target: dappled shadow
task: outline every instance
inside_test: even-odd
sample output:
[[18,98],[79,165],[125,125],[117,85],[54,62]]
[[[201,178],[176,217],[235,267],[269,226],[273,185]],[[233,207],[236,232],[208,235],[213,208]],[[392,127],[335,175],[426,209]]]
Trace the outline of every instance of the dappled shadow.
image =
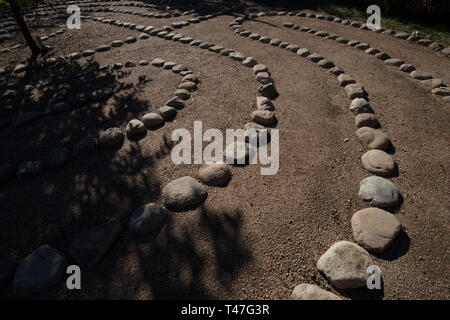
[[407,253],[410,247],[410,239],[408,235],[405,230],[402,229],[401,231],[394,240],[392,244],[385,250],[380,254],[375,254],[376,257],[385,260],[391,261],[396,260],[401,257]]

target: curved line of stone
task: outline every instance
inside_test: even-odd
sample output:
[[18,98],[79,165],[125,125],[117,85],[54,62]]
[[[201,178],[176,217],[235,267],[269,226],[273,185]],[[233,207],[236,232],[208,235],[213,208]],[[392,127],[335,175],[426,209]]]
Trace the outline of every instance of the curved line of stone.
[[[338,67],[318,54],[311,54],[308,49],[287,43],[277,39],[273,39],[248,31],[243,28],[243,23],[245,19],[239,18],[228,26],[234,30],[236,35],[248,37],[254,40],[296,53],[300,56],[316,63],[323,68],[329,69],[331,73],[340,77],[346,81],[340,82],[352,102],[350,106],[351,111],[358,117],[365,114],[369,118],[364,121],[357,124],[358,130],[356,133],[359,139],[371,149],[375,149],[378,152],[383,152],[383,156],[387,156],[393,164],[393,169],[395,165],[394,160],[385,152],[390,142],[385,134],[380,132],[385,141],[384,145],[370,145],[375,141],[367,141],[367,134],[371,135],[379,125],[378,120],[372,116],[373,109],[371,108],[366,100],[368,94],[364,89],[362,85],[358,84],[350,76],[344,77],[345,73]],[[327,265],[327,261],[332,264],[332,259],[328,261],[328,256],[335,254],[339,247],[344,247],[355,252],[361,259],[367,267],[371,264],[371,259],[369,254],[363,247],[372,252],[380,252],[373,248],[362,238],[358,234],[359,225],[357,223],[362,216],[372,216],[379,220],[379,217],[393,219],[393,222],[397,227],[393,236],[394,239],[402,229],[400,222],[391,214],[383,210],[378,210],[381,212],[372,212],[373,208],[366,208],[355,213],[352,218],[352,227],[354,239],[359,245],[352,242],[344,241],[335,242],[322,256],[317,263],[317,267],[337,289],[348,289],[353,287],[346,287],[336,279],[331,274],[336,272],[335,266],[331,266]],[[370,173],[374,175],[361,181],[359,196],[362,200],[371,201],[371,206],[377,207],[387,207],[397,205],[397,202],[388,206],[384,206],[378,203],[364,195],[366,191],[364,186],[368,180],[375,180],[382,179],[382,185],[386,187],[386,184],[398,191],[392,182],[378,176],[383,174],[368,167],[365,161],[369,153],[375,151],[373,150],[368,150],[361,158],[364,168]],[[303,284],[296,287],[292,294],[293,298],[303,295],[300,291],[306,290],[304,286],[308,284]],[[366,285],[366,281],[359,281],[358,287]],[[366,270],[364,269],[361,275],[365,275]],[[353,91],[354,86],[359,90]],[[390,243],[383,248],[384,250]]]
[[385,64],[389,66],[394,66],[398,67],[398,70],[404,72],[409,73],[412,79],[419,80],[423,88],[430,89],[430,93],[441,95],[448,93],[450,96],[450,91],[441,79],[437,79],[426,73],[418,71],[416,69],[413,65],[409,64],[401,59],[393,58],[387,53],[372,47],[367,43],[362,43],[357,40],[348,40],[336,34],[330,34],[325,30],[321,30],[317,31],[308,27],[304,27],[289,23],[283,23],[283,26],[289,29],[295,30],[311,34],[329,40],[334,40],[341,44],[346,44],[353,48],[361,50],[379,60],[384,61]]

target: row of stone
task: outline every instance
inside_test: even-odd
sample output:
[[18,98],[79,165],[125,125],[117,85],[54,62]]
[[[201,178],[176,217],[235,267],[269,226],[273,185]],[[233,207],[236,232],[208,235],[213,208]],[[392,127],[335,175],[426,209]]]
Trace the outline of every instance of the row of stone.
[[[398,204],[398,190],[391,182],[376,175],[388,176],[394,173],[395,163],[391,156],[377,147],[387,148],[390,144],[386,135],[377,129],[380,125],[366,99],[368,94],[363,87],[328,60],[324,60],[319,54],[310,54],[308,49],[284,43],[280,40],[263,37],[251,32],[253,39],[286,49],[307,58],[321,66],[328,69],[334,74],[338,76],[338,83],[345,88],[346,93],[352,101],[350,109],[356,116],[355,122],[358,128],[357,136],[372,149],[366,152],[361,159],[364,168],[375,175],[361,181],[359,194],[360,198],[370,202],[372,206],[386,207]],[[378,253],[384,251],[392,242],[402,229],[400,222],[390,213],[377,208],[368,208],[356,212],[352,218],[352,227],[354,240],[360,245],[346,241],[337,242],[324,253],[317,263],[317,269],[324,274],[331,283],[338,289],[347,289],[358,288],[366,285],[367,277],[367,268],[372,264],[370,256],[365,249]],[[292,299],[341,299],[336,295],[311,284],[301,284],[294,289],[291,295]],[[250,32],[236,27],[237,23],[230,26],[237,30],[236,34],[245,36]]]
[[430,90],[434,95],[444,96],[444,102],[450,102],[450,91],[441,79],[435,79],[430,75],[424,72],[418,71],[413,65],[405,63],[403,60],[395,58],[391,58],[390,55],[375,48],[366,43],[361,43],[357,40],[348,40],[335,34],[330,34],[325,31],[317,31],[308,27],[303,27],[290,23],[283,23],[283,26],[291,29],[309,33],[319,37],[331,40],[335,40],[339,43],[346,44],[351,47],[362,50],[378,59],[384,61],[385,65],[396,66],[401,72],[408,72],[412,78],[421,81],[422,88],[423,87]]

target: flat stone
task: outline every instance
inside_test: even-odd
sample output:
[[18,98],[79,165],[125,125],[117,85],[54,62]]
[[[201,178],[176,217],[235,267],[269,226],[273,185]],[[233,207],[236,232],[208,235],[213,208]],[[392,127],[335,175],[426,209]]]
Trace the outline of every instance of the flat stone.
[[314,62],[318,62],[324,58],[320,55],[316,53],[315,53],[313,54],[312,54],[308,56],[307,55],[307,59],[308,59]]
[[206,164],[202,166],[199,170],[199,177],[201,182],[207,185],[214,186],[223,186],[227,185],[231,178],[231,172],[229,166],[223,163],[216,163],[212,164]]
[[364,127],[357,129],[356,134],[360,141],[371,149],[388,150],[390,145],[389,139],[385,133],[381,130],[368,127]]
[[421,39],[417,41],[417,44],[424,46],[428,46],[433,42],[429,39]]
[[286,45],[285,49],[292,52],[296,53],[300,48],[298,45],[295,45],[291,44],[287,46]]
[[286,42],[281,42],[279,46],[279,47],[283,49],[285,48],[290,44]]
[[176,96],[167,101],[165,105],[173,107],[177,109],[181,109],[185,107],[186,106],[184,101],[180,97]]
[[376,207],[383,208],[395,206],[399,203],[399,194],[398,190],[394,184],[390,181],[384,178],[377,176],[371,176],[364,179],[360,182],[359,196],[362,200],[370,202],[370,205]]
[[233,52],[229,54],[229,57],[233,59],[241,62],[245,60],[246,57],[241,53],[239,52]]
[[338,76],[344,73],[344,71],[339,67],[335,66],[334,68],[329,69],[329,72],[336,76]]
[[169,70],[173,68],[176,64],[175,62],[169,61],[167,63],[166,61],[163,65],[163,69]]
[[93,54],[97,53],[93,50],[88,49],[88,50],[83,51],[81,54],[83,57],[95,55]]
[[434,42],[430,44],[429,47],[430,48],[435,51],[439,51],[444,48],[441,43],[437,42]]
[[255,75],[259,73],[260,72],[268,72],[268,70],[266,66],[262,64],[258,64],[252,67],[254,68],[252,70]]
[[177,111],[174,107],[168,106],[162,106],[162,107],[158,109],[158,113],[165,119],[167,120],[172,118],[176,116],[177,112]]
[[318,62],[318,66],[323,67],[321,68],[329,69],[335,66],[334,63],[328,60],[324,59],[323,59]]
[[268,98],[272,100],[276,99],[279,95],[273,83],[269,83],[271,84],[266,84],[262,85],[258,88],[258,92],[263,96]]
[[367,269],[372,263],[370,256],[366,250],[354,243],[347,241],[340,241],[333,244],[320,258],[317,263],[317,269],[324,274],[329,281],[338,289],[353,289],[366,286],[368,275],[366,272]]
[[17,263],[13,261],[9,260],[0,260],[0,285],[3,285],[9,282],[13,277],[17,267]]
[[179,65],[175,65],[172,69],[173,72],[176,73],[180,73],[182,71],[188,70],[186,69],[188,68],[181,64],[177,64]]
[[37,175],[41,172],[42,168],[42,163],[39,161],[26,161],[21,163],[18,167],[17,171],[17,175],[18,179],[27,179],[33,177]]
[[301,49],[297,50],[297,54],[302,57],[308,57],[310,55],[310,51],[308,49],[304,48],[299,48]]
[[399,68],[400,72],[401,71],[410,73],[417,69],[412,65],[410,64],[402,64]]
[[257,65],[257,61],[254,58],[250,57],[247,57],[243,62],[242,60],[242,65],[249,67],[255,67],[253,66]]
[[366,43],[361,43],[357,45],[354,47],[360,50],[366,50],[370,48],[370,45]]
[[165,62],[163,59],[158,58],[154,59],[151,63],[153,65],[159,67],[163,67],[163,66]]
[[352,47],[356,47],[359,43],[360,42],[356,40],[352,40],[347,43],[347,44]]
[[119,222],[115,221],[108,221],[91,229],[78,233],[74,238],[70,248],[70,252],[81,268],[91,269],[96,267],[101,259],[109,249],[117,238],[121,230],[121,226]]
[[67,262],[62,253],[46,244],[38,248],[26,257],[19,265],[15,273],[12,286],[14,295],[21,297],[26,297],[46,291],[60,282],[65,274]]
[[359,128],[364,127],[379,128],[380,124],[375,115],[371,113],[360,113],[355,116],[355,126]]
[[348,39],[341,37],[339,37],[335,39],[336,41],[336,42],[344,44],[346,44],[350,41]]
[[370,48],[366,50],[365,53],[372,55],[376,55],[376,54],[380,53],[380,50],[379,50],[375,48]]
[[395,163],[391,156],[385,152],[381,150],[374,149],[368,151],[362,155],[361,160],[363,167],[372,174],[385,177],[390,175],[394,172],[395,168]]
[[129,61],[129,60],[125,62],[125,67],[135,67],[136,65],[136,63],[132,61]]
[[384,60],[385,61],[391,58],[388,54],[383,52],[378,52],[380,53],[375,54],[375,57],[380,60]]
[[326,37],[330,35],[326,32],[324,31],[317,31],[314,35],[321,37]]
[[278,39],[272,39],[270,42],[271,45],[274,46],[278,46],[280,45],[282,41]]
[[441,87],[433,89],[430,91],[434,94],[442,96],[450,96],[450,89],[447,87]]
[[138,136],[146,134],[146,128],[144,124],[139,120],[137,119],[133,119],[129,121],[126,127],[126,134],[128,138],[132,138]]
[[377,253],[381,253],[391,244],[402,229],[402,226],[398,219],[392,214],[386,211],[376,208],[367,208],[356,212],[352,217],[351,221],[353,236],[356,242],[370,252]]
[[163,117],[160,114],[152,112],[153,113],[149,113],[145,114],[141,120],[147,128],[151,128],[158,127],[165,121]]
[[26,71],[26,65],[22,64],[18,64],[18,66],[17,64],[13,70],[14,73],[21,73]]
[[385,64],[399,67],[406,62],[402,61],[404,60],[393,58],[389,59],[388,59],[384,61]]
[[432,76],[426,73],[420,71],[414,70],[416,71],[412,71],[410,74],[411,77],[418,80],[425,80],[432,79]]
[[225,47],[215,45],[215,46],[210,47],[208,50],[215,53],[220,53],[224,48]]
[[346,74],[340,74],[337,79],[338,82],[340,86],[344,87],[348,85],[349,84],[356,83],[356,81],[350,76]]
[[431,91],[433,89],[441,87],[445,87],[443,80],[439,79],[430,79],[421,81],[420,80],[420,84],[425,88]]
[[186,100],[190,98],[190,92],[188,90],[184,89],[179,89],[175,90],[175,96],[176,96],[184,100]]
[[198,84],[199,82],[199,80],[197,76],[193,74],[189,74],[185,76],[184,76],[181,81],[184,82],[193,82]]
[[403,32],[399,32],[394,35],[397,38],[405,40],[409,38],[408,37],[411,35],[409,33]]
[[345,86],[345,88],[344,88],[349,98],[353,100],[353,99],[360,98],[365,98],[367,97],[367,93],[362,85],[357,83],[353,83]]
[[260,37],[259,41],[262,43],[270,43],[271,39],[271,38],[263,36],[261,37]]
[[260,72],[256,74],[256,80],[261,83],[264,84],[272,83],[273,81],[273,80],[268,72]]
[[108,45],[102,45],[98,47],[94,50],[97,52],[103,52],[108,51],[112,48]]
[[186,82],[182,82],[178,87],[180,89],[185,89],[189,91],[195,91],[197,88],[197,84],[195,82],[185,81]]
[[149,203],[137,209],[133,212],[129,221],[128,228],[129,231],[136,234],[143,235],[159,232],[162,227],[168,216],[167,210],[158,206],[157,204],[153,203]]
[[446,56],[450,56],[450,47],[448,47],[441,50],[442,55],[443,54]]
[[99,146],[107,148],[116,148],[122,146],[125,136],[122,130],[118,127],[111,127],[100,133],[98,141],[99,142]]
[[255,40],[259,40],[260,36],[259,34],[255,33],[251,33],[249,36],[250,39]]
[[149,65],[149,62],[146,60],[142,60],[137,63],[141,66],[145,66]]
[[316,285],[308,284],[304,283],[304,284],[297,285],[294,289],[291,294],[291,299],[296,300],[342,300],[338,296],[331,292],[322,289]]
[[192,177],[186,176],[175,180],[167,184],[164,188],[162,192],[162,201],[166,208],[174,210],[180,210],[191,209],[196,207],[203,203],[207,197],[207,192],[204,186]]
[[66,148],[55,148],[47,155],[46,160],[47,165],[51,167],[56,167],[60,166],[64,164],[69,160],[70,154],[69,150]]

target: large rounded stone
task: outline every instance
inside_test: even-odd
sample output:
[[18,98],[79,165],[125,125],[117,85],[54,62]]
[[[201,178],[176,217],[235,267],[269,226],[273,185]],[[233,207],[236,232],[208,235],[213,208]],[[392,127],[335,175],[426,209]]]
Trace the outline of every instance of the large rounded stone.
[[124,134],[120,128],[116,127],[112,127],[100,133],[98,142],[101,147],[109,148],[113,148],[120,147],[123,143],[125,137]]
[[27,256],[18,266],[13,281],[13,291],[16,296],[23,297],[27,297],[37,293],[47,290],[61,281],[65,273],[65,268],[67,264],[66,260],[61,252],[45,244],[40,247]]
[[186,176],[175,180],[171,182],[165,186],[162,192],[162,200],[164,204],[168,209],[177,210],[191,209],[196,207],[205,201],[207,194],[205,187],[196,180],[190,176]]
[[356,212],[351,219],[351,223],[353,232],[353,236],[356,242],[371,252],[380,253],[384,251],[394,240],[397,235],[401,231],[402,227],[398,219],[390,213],[377,208],[367,208]]
[[390,155],[383,151],[374,149],[375,150],[370,150],[365,153],[361,158],[362,164],[365,169],[371,173],[376,175],[385,177],[390,175],[394,172],[395,168],[395,163]]
[[138,234],[143,235],[150,233],[158,232],[162,227],[164,223],[167,218],[168,214],[166,209],[160,207],[154,203],[149,203],[135,210],[131,216],[128,228],[130,232]]
[[231,178],[231,172],[229,166],[225,164],[221,163],[215,163],[213,164],[207,164],[202,166],[199,170],[199,177],[202,182],[207,185],[216,186],[222,186],[227,185]]
[[364,179],[360,182],[359,196],[362,200],[370,202],[371,206],[383,208],[390,207],[398,205],[399,201],[399,194],[398,190],[394,184],[390,181],[381,177],[375,176],[371,176]]
[[160,114],[156,113],[148,113],[143,116],[142,121],[147,128],[151,128],[158,127],[165,121],[163,117]]
[[309,284],[303,283],[304,284],[297,285],[294,289],[291,294],[291,298],[294,300],[342,300],[338,296],[331,292],[322,289],[316,285]]
[[145,125],[141,121],[137,119],[132,119],[134,120],[129,121],[126,127],[126,134],[128,138],[132,138],[137,136],[142,135],[146,133],[146,129]]
[[388,150],[390,146],[390,141],[386,134],[381,130],[368,127],[362,127],[355,132],[360,141],[371,149]]
[[368,278],[367,269],[372,263],[369,253],[364,249],[356,244],[348,241],[340,241],[333,244],[320,258],[317,263],[317,269],[324,274],[331,283],[338,289],[348,289],[359,288],[365,286]]

